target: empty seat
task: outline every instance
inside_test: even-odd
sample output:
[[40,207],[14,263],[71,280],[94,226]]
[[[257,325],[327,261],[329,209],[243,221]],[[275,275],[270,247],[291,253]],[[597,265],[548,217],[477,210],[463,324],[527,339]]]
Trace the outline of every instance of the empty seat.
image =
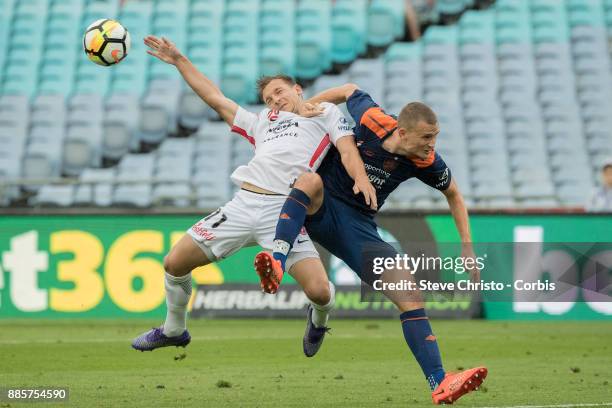
[[[40,180],[59,177],[61,172],[62,152],[61,138],[60,140],[38,140],[34,141],[28,145],[23,161],[22,173],[22,177],[26,179],[36,180]],[[36,191],[41,186],[39,185],[28,185],[25,190]]]
[[186,157],[192,155],[195,149],[196,139],[194,138],[168,138],[161,144],[158,150],[158,153],[160,157],[166,156],[180,158]]
[[178,110],[178,123],[185,128],[192,129],[197,129],[206,121],[216,114],[197,94],[189,88],[183,91],[181,95]]
[[95,124],[88,125],[84,124],[82,125],[76,125],[69,127],[63,145],[63,163],[62,168],[64,174],[74,176],[78,175],[85,167],[99,167],[101,164],[101,151],[102,131],[100,126]]
[[[402,10],[403,8],[403,2],[384,0],[375,0],[371,2],[368,11],[368,34],[367,38],[368,44],[377,47],[381,47],[389,44],[397,37],[403,35],[403,23],[401,20],[404,14]],[[400,20],[398,23],[398,17]]]
[[116,170],[115,168],[109,168],[105,169],[85,169],[80,175],[78,180],[82,183],[76,186],[74,200],[75,204],[83,206],[93,205],[103,207],[110,206],[112,202],[112,194],[114,189],[114,185]]
[[192,195],[191,189],[187,183],[160,183],[153,188],[152,195],[152,201],[155,206],[171,206],[184,208],[190,206]]
[[167,135],[176,133],[177,117],[176,109],[180,96],[180,87],[172,87],[170,88],[160,88],[159,90],[151,89],[143,101],[141,108],[140,124],[138,132],[138,139],[143,143],[150,145],[158,145]]
[[152,177],[154,168],[155,158],[155,154],[128,154],[122,158],[118,166],[118,172],[116,178],[118,182],[132,181],[150,181]]
[[557,189],[557,194],[559,199],[564,205],[579,206],[583,206],[588,198],[591,191],[592,186],[590,184],[586,185],[583,183],[568,182],[559,186]]
[[28,202],[32,205],[49,206],[68,207],[73,205],[74,201],[74,185],[45,185],[40,188],[37,195],[31,198]]
[[103,156],[113,160],[117,160],[129,151],[136,151],[139,147],[139,142],[137,132],[140,121],[140,110],[138,104],[138,95],[134,94],[126,93],[124,94],[113,94],[106,100],[105,107],[105,113],[102,125],[103,138],[102,151]]
[[152,206],[152,186],[148,183],[139,183],[135,184],[118,184],[113,193],[113,205],[122,206],[129,206],[145,208]]
[[191,155],[187,156],[179,156],[175,157],[169,156],[161,157],[156,161],[155,180],[158,182],[189,182],[191,175],[191,170],[192,164]]

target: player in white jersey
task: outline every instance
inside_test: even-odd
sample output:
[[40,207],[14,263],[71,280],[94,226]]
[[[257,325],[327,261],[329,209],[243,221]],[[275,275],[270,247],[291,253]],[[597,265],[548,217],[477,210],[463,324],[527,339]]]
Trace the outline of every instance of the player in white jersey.
[[[232,200],[191,227],[164,259],[167,314],[164,324],[145,333],[133,340],[132,347],[142,351],[168,346],[186,346],[191,339],[186,327],[187,305],[191,295],[191,271],[197,267],[228,257],[243,247],[257,244],[272,251],[276,225],[282,207],[296,178],[305,171],[315,171],[332,144],[339,150],[348,173],[355,179],[355,192],[364,194],[368,202],[376,193],[369,181],[354,141],[353,133],[348,123],[335,105],[326,103],[322,109],[309,109],[302,99],[301,88],[287,76],[265,77],[258,82],[259,91],[267,107],[258,115],[249,112],[223,95],[219,88],[203,74],[167,39],[148,36],[144,41],[149,48],[148,53],[176,67],[190,87],[230,125],[233,131],[247,139],[254,147],[254,157],[248,164],[235,170],[231,178],[241,189]],[[314,355],[323,341],[329,311],[334,305],[334,287],[329,281],[314,245],[304,230],[294,243],[291,257],[287,259],[286,269],[302,287],[311,304],[304,342],[304,352],[309,356]],[[277,287],[281,276],[269,275],[269,285]]]

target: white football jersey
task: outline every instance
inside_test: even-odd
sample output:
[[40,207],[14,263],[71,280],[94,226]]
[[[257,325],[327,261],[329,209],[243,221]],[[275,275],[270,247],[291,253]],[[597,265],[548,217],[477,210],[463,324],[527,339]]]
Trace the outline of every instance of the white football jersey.
[[281,194],[289,194],[291,185],[302,173],[316,170],[329,150],[331,142],[335,145],[339,138],[353,134],[351,126],[335,104],[323,103],[324,112],[317,117],[305,118],[290,112],[270,110],[266,108],[257,115],[239,107],[231,130],[245,137],[255,147],[255,155],[247,165],[238,167],[231,176],[232,181],[240,186],[244,181],[264,189]]

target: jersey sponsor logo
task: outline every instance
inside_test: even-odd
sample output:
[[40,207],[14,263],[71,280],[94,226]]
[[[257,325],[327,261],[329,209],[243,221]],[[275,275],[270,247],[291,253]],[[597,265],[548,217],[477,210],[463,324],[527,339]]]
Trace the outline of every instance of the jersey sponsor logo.
[[385,183],[387,179],[391,176],[390,172],[384,170],[364,162],[364,166],[369,179],[372,185],[377,189],[381,189]]
[[297,130],[291,132],[290,129],[294,129],[299,127],[298,122],[291,119],[286,119],[279,122],[275,126],[268,128],[267,132],[270,136],[264,139],[262,143],[264,143],[282,138],[288,137],[292,137],[297,138],[298,136]]
[[267,138],[262,141],[262,143],[266,143],[271,141],[287,137],[292,137],[296,138],[298,137],[298,133],[296,132],[284,132],[286,133],[276,134]]
[[214,234],[204,227],[202,222],[199,222],[192,226],[192,230],[199,236],[203,238],[208,241],[215,239],[215,238]]
[[436,183],[436,188],[440,188],[444,186],[448,183],[449,177],[449,170],[447,167],[442,174],[438,177],[439,183]]
[[282,213],[279,218],[282,219],[291,219],[289,215],[286,213]]
[[449,170],[447,167],[439,178],[439,181],[443,182],[447,182],[448,180],[449,174]]
[[368,171],[381,175],[386,178],[390,177],[391,173],[374,166],[367,163],[364,163],[364,166],[367,172]]
[[389,159],[385,159],[383,163],[383,167],[384,171],[389,172],[391,172],[397,168],[398,166],[397,158],[393,158]]
[[273,133],[278,134],[283,132],[293,127],[299,127],[299,126],[298,122],[293,120],[294,119],[286,119],[281,121],[275,126],[269,128],[267,132],[269,133]]
[[350,124],[349,123],[346,118],[342,117],[341,117],[338,122],[338,126],[337,127],[340,132],[346,132],[351,130]]
[[368,177],[371,183],[375,188],[380,189],[385,184],[386,180],[387,179],[382,178],[372,174],[368,174]]

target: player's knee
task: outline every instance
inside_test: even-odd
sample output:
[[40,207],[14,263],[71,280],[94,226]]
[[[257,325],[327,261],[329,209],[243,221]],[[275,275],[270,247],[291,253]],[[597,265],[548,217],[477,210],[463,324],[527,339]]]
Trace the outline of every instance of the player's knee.
[[294,187],[299,189],[308,195],[311,199],[319,194],[323,191],[323,183],[321,178],[318,174],[314,173],[304,173],[295,181]]
[[164,258],[163,266],[165,271],[169,274],[173,276],[183,276],[190,271],[185,272],[181,261],[175,252],[171,250]]
[[316,304],[321,305],[325,305],[329,303],[331,299],[331,293],[328,282],[313,282],[313,283],[304,288],[305,294],[310,300]]
[[164,270],[168,273],[172,275],[175,275],[172,271],[174,268],[173,258],[172,258],[170,253],[168,253],[164,258],[163,264]]

